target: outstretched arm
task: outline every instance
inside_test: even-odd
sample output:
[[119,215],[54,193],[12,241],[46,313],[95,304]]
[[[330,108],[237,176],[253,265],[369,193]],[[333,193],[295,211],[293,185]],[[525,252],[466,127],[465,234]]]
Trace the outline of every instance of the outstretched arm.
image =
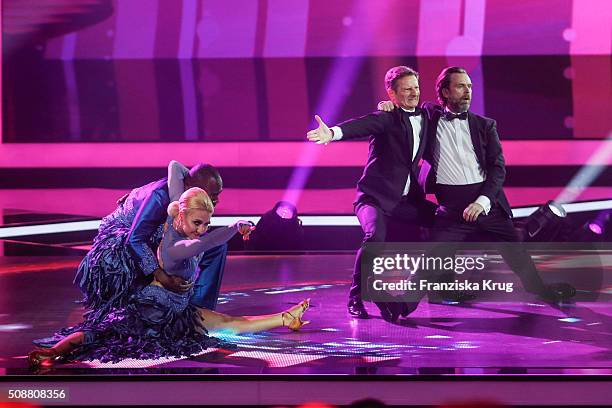
[[189,174],[189,169],[179,162],[174,160],[171,160],[168,166],[168,186],[170,201],[175,201],[179,199],[181,194],[185,191],[184,182],[185,177]]
[[167,249],[167,259],[171,261],[177,261],[195,256],[210,249],[226,243],[234,236],[236,232],[240,232],[244,237],[248,237],[248,235],[254,228],[251,224],[245,221],[239,221],[235,224],[224,228],[219,228],[209,233],[205,234],[198,239],[189,240],[189,239],[178,241]]
[[308,132],[307,135],[308,140],[316,142],[318,144],[327,144],[332,141],[343,139],[356,139],[378,134],[384,133],[389,116],[386,112],[379,111],[353,119],[350,119],[330,128],[326,125],[318,115],[315,115],[315,118],[319,124],[319,127]]

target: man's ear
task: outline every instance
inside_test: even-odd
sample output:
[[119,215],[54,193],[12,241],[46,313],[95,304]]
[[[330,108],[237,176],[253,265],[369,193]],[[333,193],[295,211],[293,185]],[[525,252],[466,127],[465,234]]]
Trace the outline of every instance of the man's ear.
[[391,88],[387,88],[386,90],[389,97],[391,101],[395,103],[396,98],[395,97],[395,93],[393,89]]
[[441,91],[442,91],[442,95],[446,98],[448,98],[450,93],[448,88],[442,88]]

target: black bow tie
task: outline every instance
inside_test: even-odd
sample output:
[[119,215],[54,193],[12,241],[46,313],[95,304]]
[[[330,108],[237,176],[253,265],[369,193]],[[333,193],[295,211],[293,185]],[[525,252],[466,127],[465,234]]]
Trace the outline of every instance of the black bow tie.
[[450,112],[445,112],[444,115],[446,119],[446,120],[451,121],[455,119],[464,120],[468,119],[467,118],[467,112],[468,111],[457,114]]
[[414,108],[416,109],[412,112],[410,112],[403,110],[404,114],[409,117],[414,116],[420,116],[421,114],[422,113],[420,108]]

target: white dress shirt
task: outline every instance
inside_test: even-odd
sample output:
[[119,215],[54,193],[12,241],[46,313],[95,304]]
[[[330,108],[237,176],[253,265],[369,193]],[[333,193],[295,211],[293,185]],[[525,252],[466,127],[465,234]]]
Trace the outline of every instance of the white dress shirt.
[[[416,157],[420,144],[420,134],[422,127],[422,123],[423,119],[421,114],[416,116],[410,116],[410,121],[412,129],[413,134],[413,138],[412,161]],[[337,126],[333,126],[331,129],[333,134],[332,140],[335,141],[342,139],[343,133],[341,127]],[[409,191],[410,187],[410,176],[409,174],[403,191],[403,195],[407,195]],[[402,108],[401,109],[406,112],[414,112],[415,109],[410,110]]]
[[[438,122],[436,134],[437,141],[437,145],[434,158],[437,163],[436,183],[446,185],[465,185],[479,183],[483,182],[486,178],[486,174],[478,161],[472,141],[469,126],[468,120],[456,119],[449,121],[443,114]],[[490,211],[490,199],[482,194],[475,201],[484,208],[485,215]]]

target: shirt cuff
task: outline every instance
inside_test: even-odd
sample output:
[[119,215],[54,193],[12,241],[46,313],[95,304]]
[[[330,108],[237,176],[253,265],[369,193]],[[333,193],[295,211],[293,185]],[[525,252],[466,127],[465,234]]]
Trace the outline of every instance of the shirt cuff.
[[333,134],[332,141],[336,141],[342,139],[343,135],[342,129],[338,126],[334,126],[329,129],[333,131]]
[[140,265],[143,272],[145,276],[148,276],[152,274],[156,269],[160,267],[158,263],[155,258],[150,255],[146,254],[145,254],[142,259]]
[[490,200],[487,196],[483,195],[481,195],[474,201],[477,203],[481,205],[484,209],[485,216],[486,214],[487,216],[491,208],[491,204]]

